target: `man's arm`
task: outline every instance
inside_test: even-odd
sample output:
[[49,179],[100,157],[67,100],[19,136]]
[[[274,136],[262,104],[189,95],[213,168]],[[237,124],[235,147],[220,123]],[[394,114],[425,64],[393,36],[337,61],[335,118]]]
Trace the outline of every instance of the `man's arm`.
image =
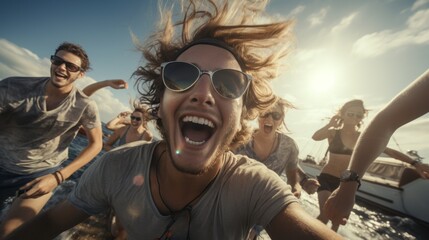
[[[385,150],[391,136],[401,126],[421,116],[429,111],[429,94],[427,94],[429,90],[429,71],[428,71],[420,77],[404,90],[400,93],[384,108],[378,113],[359,138],[352,156],[349,166],[350,170],[356,172],[359,176],[363,176],[366,170],[373,161]],[[353,207],[355,195],[357,188],[357,182],[342,182],[339,188],[334,191],[328,199],[325,205],[325,211],[329,219],[334,223],[345,224]]]
[[63,174],[64,178],[68,178],[70,176],[76,171],[85,165],[89,162],[101,151],[103,143],[102,142],[102,132],[101,127],[97,127],[90,129],[84,128],[88,140],[88,144],[86,148],[82,150],[82,151],[71,163],[61,170],[62,175]]
[[287,182],[292,188],[292,193],[296,196],[294,197],[300,198],[301,194],[302,188],[298,180],[298,168],[293,168],[295,169],[287,170],[286,169]]
[[34,218],[27,222],[22,225],[6,237],[5,240],[19,240],[42,239],[52,239],[59,234],[64,231],[74,226],[89,217],[89,215],[82,211],[76,208],[70,203],[68,201],[64,201],[44,212],[38,215]]
[[330,229],[324,224],[318,220],[309,215],[302,209],[298,203],[290,203],[287,207],[274,217],[270,223],[266,228],[267,232],[273,240],[282,239],[324,239],[329,240],[342,239],[342,237]]
[[429,165],[427,164],[422,163],[415,160],[403,153],[396,150],[390,148],[386,148],[384,151],[384,153],[385,153],[391,157],[399,160],[409,164],[413,166],[422,178],[429,179]]
[[102,88],[109,86],[115,89],[127,89],[128,87],[128,83],[125,81],[121,79],[113,79],[111,80],[106,80],[94,83],[85,87],[83,90],[83,91],[87,96],[91,96],[93,93]]
[[[86,129],[84,128],[89,142],[86,148],[68,165],[62,169],[58,171],[62,179],[60,180],[64,180],[71,176],[73,173],[85,165],[90,161],[101,151],[102,145],[102,132],[101,127],[97,127],[92,129]],[[43,195],[53,191],[58,184],[53,174],[49,174],[37,178],[24,185],[24,186],[19,189],[26,191],[20,196],[23,198],[36,198]]]

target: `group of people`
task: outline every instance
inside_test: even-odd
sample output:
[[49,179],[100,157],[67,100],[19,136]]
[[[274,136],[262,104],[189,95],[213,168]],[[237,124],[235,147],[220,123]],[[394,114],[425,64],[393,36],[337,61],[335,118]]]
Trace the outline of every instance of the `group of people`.
[[[425,73],[384,108],[361,134],[360,127],[367,112],[361,100],[354,100],[345,104],[328,124],[313,134],[313,140],[329,140],[329,160],[318,179],[307,177],[298,164],[298,149],[296,143],[286,134],[285,113],[293,105],[274,95],[269,82],[276,77],[277,64],[289,53],[292,21],[279,21],[260,24],[255,21],[256,15],[263,14],[266,1],[209,1],[201,5],[199,0],[182,1],[183,19],[175,24],[171,19],[173,10],[164,10],[161,21],[164,25],[150,36],[145,45],[139,47],[147,63],[135,71],[140,94],[140,104],[130,113],[121,113],[107,125],[115,131],[103,145],[100,120],[97,105],[88,97],[102,87],[127,88],[124,80],[108,80],[91,85],[80,91],[73,83],[90,69],[88,56],[78,44],[62,43],[51,57],[50,77],[36,78],[12,77],[0,81],[0,199],[2,203],[11,196],[16,196],[1,224],[0,239],[51,239],[92,215],[112,209],[125,233],[122,237],[131,239],[253,239],[264,228],[272,239],[342,239],[336,232],[340,224],[345,224],[354,202],[354,194],[367,167],[382,151],[412,165],[425,178],[429,178],[428,164],[417,163],[407,156],[386,147],[389,138],[397,128],[429,111],[429,102],[425,93],[429,88],[429,72]],[[88,168],[66,200],[39,214],[57,186],[96,156],[102,148],[108,151]],[[88,145],[68,166],[61,166],[67,158],[68,147],[81,126],[88,137]],[[320,207],[319,221],[306,213],[297,201],[303,189],[312,195],[317,189]],[[162,139],[155,141],[146,124],[153,119]],[[254,131],[248,123],[257,117],[258,129]],[[332,229],[324,225],[332,219]],[[288,183],[278,176],[284,173]],[[115,142],[124,146],[113,148]],[[176,35],[174,29],[181,29]]]

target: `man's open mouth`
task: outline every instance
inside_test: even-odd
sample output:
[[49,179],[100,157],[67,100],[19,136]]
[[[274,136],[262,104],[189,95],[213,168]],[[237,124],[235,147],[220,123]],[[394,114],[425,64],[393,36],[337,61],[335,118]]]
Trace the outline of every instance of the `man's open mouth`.
[[215,131],[215,125],[209,120],[201,117],[193,116],[185,116],[180,122],[181,132],[184,137],[186,142],[193,145],[201,145],[208,141]]

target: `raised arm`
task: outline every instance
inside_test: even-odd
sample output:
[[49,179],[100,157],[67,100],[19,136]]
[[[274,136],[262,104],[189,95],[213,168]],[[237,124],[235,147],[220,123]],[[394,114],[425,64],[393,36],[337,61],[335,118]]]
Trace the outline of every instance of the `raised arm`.
[[62,232],[74,226],[89,217],[89,215],[82,211],[76,208],[67,201],[64,201],[44,212],[38,215],[34,218],[27,222],[22,225],[6,237],[4,240],[19,240],[42,239],[53,239]]
[[126,111],[118,114],[118,116],[106,123],[106,128],[113,131],[130,124],[129,120],[127,117],[132,114],[130,113],[132,112]]
[[[350,170],[356,172],[359,176],[363,176],[366,170],[373,161],[385,150],[391,136],[401,126],[421,116],[429,111],[429,71],[426,72],[400,93],[379,112],[361,135],[357,142],[356,147],[353,153],[349,167]],[[355,194],[357,187],[357,183],[353,181],[351,182],[342,182],[339,188],[332,193],[325,205],[325,210],[329,219],[334,223],[345,224],[354,204]]]
[[331,136],[331,132],[329,131],[333,128],[336,128],[340,126],[341,124],[341,119],[337,114],[330,119],[330,122],[323,127],[318,130],[313,134],[312,139],[316,141],[320,141],[328,138]]
[[83,91],[87,96],[91,96],[93,93],[102,88],[109,86],[115,89],[127,89],[128,87],[128,83],[125,81],[121,79],[113,79],[111,80],[106,80],[94,83],[85,87],[83,90]]

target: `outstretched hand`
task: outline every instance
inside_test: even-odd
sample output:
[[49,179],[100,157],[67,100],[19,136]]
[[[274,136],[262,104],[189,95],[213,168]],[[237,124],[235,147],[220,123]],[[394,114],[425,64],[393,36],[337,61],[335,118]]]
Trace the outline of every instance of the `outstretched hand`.
[[107,80],[105,81],[109,84],[107,85],[115,89],[127,89],[128,87],[128,83],[125,81],[121,79],[113,79],[109,80]]
[[332,221],[333,224],[338,225],[345,225],[353,208],[355,201],[355,195],[356,189],[351,186],[343,186],[342,188],[340,184],[340,187],[333,191],[327,200],[324,206],[324,210],[328,219]]

